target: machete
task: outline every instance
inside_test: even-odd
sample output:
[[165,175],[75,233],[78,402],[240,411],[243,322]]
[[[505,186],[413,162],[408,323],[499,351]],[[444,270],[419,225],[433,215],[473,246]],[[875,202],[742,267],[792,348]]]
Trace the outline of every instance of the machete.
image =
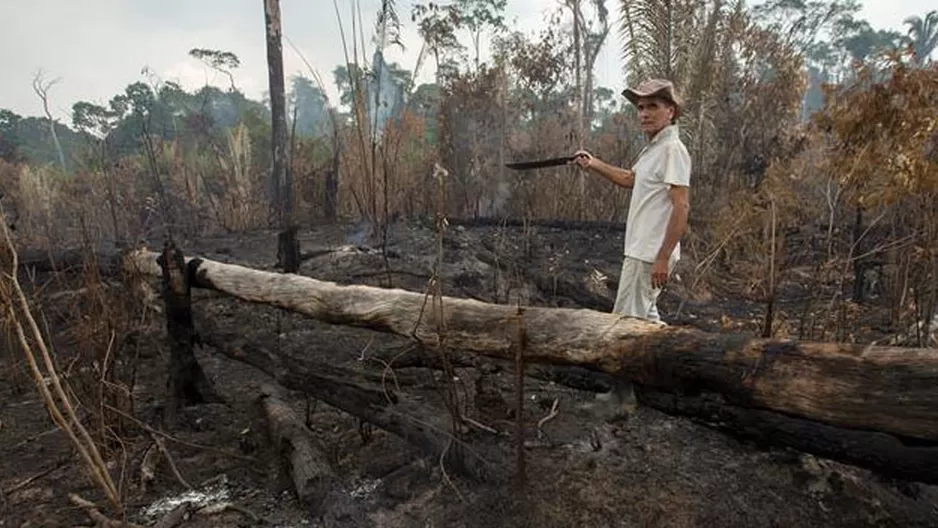
[[566,165],[576,158],[573,156],[565,156],[567,157],[562,157],[533,161],[509,163],[505,165],[508,168],[516,170],[528,170],[533,169]]

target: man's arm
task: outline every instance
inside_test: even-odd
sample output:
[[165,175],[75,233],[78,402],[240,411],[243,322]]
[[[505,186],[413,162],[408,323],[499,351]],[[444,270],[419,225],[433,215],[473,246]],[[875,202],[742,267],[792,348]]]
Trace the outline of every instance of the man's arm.
[[630,170],[614,166],[600,160],[594,158],[590,164],[589,169],[599,174],[608,180],[615,184],[625,188],[632,188],[634,184],[634,173]]
[[669,196],[672,206],[672,210],[669,219],[664,239],[657,255],[657,261],[668,262],[677,244],[685,232],[687,226],[690,206],[689,193],[689,187],[685,186],[670,185]]
[[625,188],[632,188],[634,184],[634,173],[630,170],[614,166],[602,161],[585,151],[577,151],[575,162],[580,166],[598,174],[615,184]]

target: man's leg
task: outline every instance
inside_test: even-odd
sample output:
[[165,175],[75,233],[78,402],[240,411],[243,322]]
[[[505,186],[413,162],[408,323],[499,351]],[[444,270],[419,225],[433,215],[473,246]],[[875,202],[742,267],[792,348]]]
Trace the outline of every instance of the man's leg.
[[[660,290],[653,288],[651,284],[651,264],[629,257],[625,257],[621,269],[616,301],[613,309],[613,313],[657,321],[660,320],[656,306],[657,297]],[[627,416],[633,412],[637,406],[637,399],[635,395],[633,383],[617,377],[611,393],[605,395],[604,399],[612,400],[618,407],[615,413],[616,417]]]
[[613,313],[630,316],[643,317],[643,304],[640,299],[639,278],[641,262],[630,257],[624,257],[621,268],[616,299],[614,304]]
[[651,272],[652,264],[629,257],[625,257],[621,269],[616,301],[612,312],[624,315],[633,316],[654,321],[661,321],[656,304],[661,290],[653,287],[651,283]]

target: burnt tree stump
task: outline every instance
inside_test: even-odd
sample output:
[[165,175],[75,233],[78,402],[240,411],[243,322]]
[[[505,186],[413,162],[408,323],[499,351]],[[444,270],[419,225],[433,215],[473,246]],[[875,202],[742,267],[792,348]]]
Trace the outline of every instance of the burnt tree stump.
[[162,252],[157,261],[162,271],[162,296],[164,304],[170,352],[169,372],[167,382],[171,399],[170,411],[173,413],[181,407],[203,403],[217,403],[223,401],[202,369],[194,354],[194,345],[199,339],[194,327],[191,303],[191,283],[182,252],[171,243],[166,243]]

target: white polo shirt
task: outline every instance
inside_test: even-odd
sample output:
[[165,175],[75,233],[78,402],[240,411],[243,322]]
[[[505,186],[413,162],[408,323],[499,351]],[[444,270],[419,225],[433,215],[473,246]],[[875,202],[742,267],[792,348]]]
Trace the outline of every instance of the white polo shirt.
[[[624,255],[650,263],[654,262],[665,236],[671,212],[673,207],[669,197],[669,190],[671,185],[690,186],[691,159],[686,147],[680,139],[677,125],[669,125],[660,131],[645,147],[632,167],[635,177],[631,197],[624,243]],[[680,259],[680,242],[675,247],[670,259],[671,264]]]

